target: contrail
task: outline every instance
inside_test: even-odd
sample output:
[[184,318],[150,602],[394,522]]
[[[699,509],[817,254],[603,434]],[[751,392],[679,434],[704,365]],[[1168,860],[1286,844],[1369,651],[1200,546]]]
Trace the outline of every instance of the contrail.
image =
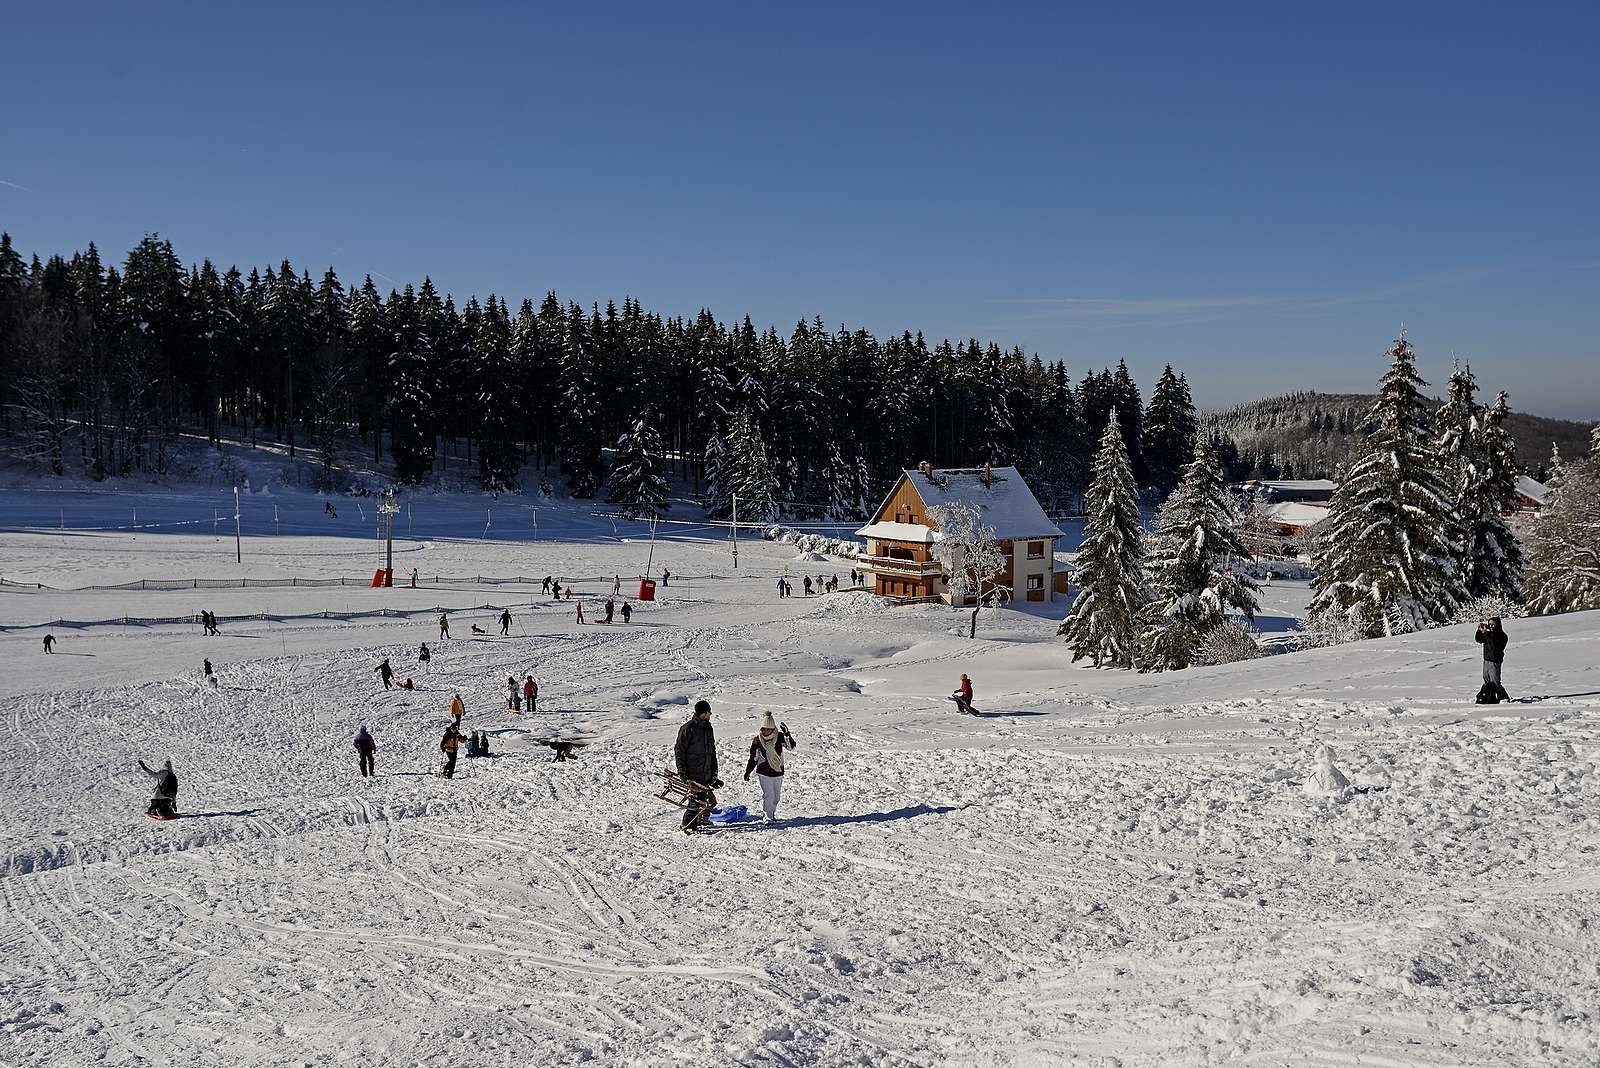
[[2,179],[0,179],[0,185],[3,185],[23,191],[31,191],[28,187]]

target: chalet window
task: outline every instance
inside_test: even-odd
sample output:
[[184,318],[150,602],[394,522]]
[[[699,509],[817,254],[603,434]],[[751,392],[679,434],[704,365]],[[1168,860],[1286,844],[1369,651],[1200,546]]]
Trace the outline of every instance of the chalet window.
[[1045,541],[1032,541],[1028,543],[1027,554],[1027,559],[1043,559],[1045,554]]
[[905,521],[903,513],[897,512],[895,515],[895,523],[902,523]]
[[1027,589],[1030,591],[1042,591],[1044,588],[1044,577],[1041,575],[1030,575],[1027,579]]
[[913,512],[909,514],[908,522],[912,524],[917,524],[919,521],[919,516]]

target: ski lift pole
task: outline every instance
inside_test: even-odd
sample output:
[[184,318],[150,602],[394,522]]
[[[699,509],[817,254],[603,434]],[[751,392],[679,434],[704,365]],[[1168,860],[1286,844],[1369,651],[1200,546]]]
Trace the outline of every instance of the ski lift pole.
[[532,518],[533,538],[536,542],[538,539],[538,531],[537,508],[532,508]]
[[486,509],[486,524],[482,535],[480,536],[480,540],[486,539],[492,520],[492,510],[487,508]]
[[242,564],[241,506],[240,507],[239,488],[236,484],[235,491],[235,510],[236,532],[236,562]]
[[653,564],[653,553],[658,516],[652,514],[649,525],[650,533],[649,553],[647,559],[647,565],[645,571],[645,578],[650,577]]
[[732,565],[735,571],[738,567],[737,514],[737,494],[732,494],[732,515],[730,527],[730,535],[732,543]]

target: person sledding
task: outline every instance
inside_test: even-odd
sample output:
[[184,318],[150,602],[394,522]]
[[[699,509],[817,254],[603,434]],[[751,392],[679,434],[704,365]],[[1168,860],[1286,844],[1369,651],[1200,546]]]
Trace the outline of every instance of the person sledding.
[[137,766],[154,780],[153,794],[145,814],[155,820],[169,820],[177,817],[176,802],[179,784],[170,759],[166,760],[161,769],[152,769],[140,759]]
[[951,695],[951,699],[955,702],[959,711],[967,714],[978,715],[977,710],[972,706],[973,696],[973,689],[971,680],[966,673],[961,673],[960,678],[960,683],[956,691]]
[[477,636],[487,636],[488,632],[476,624],[470,624],[470,633]]
[[674,749],[675,765],[678,776],[689,783],[693,790],[693,803],[684,810],[683,831],[696,834],[708,826],[710,814],[716,803],[715,791],[724,785],[717,775],[718,768],[714,732],[711,722],[711,707],[708,701],[700,700],[695,704],[692,717],[679,728]]
[[777,724],[770,710],[764,713],[758,730],[752,741],[744,777],[749,782],[752,773],[756,774],[762,793],[764,818],[763,822],[770,824],[776,821],[776,814],[781,794],[785,768],[784,749],[796,749],[796,743],[786,724]]

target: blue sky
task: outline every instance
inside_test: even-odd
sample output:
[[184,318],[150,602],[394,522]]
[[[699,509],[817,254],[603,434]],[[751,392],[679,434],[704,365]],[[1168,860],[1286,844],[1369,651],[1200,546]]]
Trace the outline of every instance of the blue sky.
[[714,312],[788,329],[797,318],[1017,344],[1080,370],[1125,357],[1146,389],[1166,361],[1186,371],[1201,403],[1216,404],[1295,388],[1368,389],[1381,371],[1381,353],[1403,320],[1432,382],[1441,386],[1452,352],[1471,360],[1485,389],[1510,388],[1515,406],[1547,415],[1600,418],[1600,80],[1600,4],[1162,5],[723,4],[430,6],[280,5],[10,5],[0,124],[0,222],[24,252],[69,252],[92,240],[117,260],[147,230],[171,238],[185,260],[296,265],[389,284],[429,275],[453,294],[560,295],[586,303],[631,294],[664,313]]

